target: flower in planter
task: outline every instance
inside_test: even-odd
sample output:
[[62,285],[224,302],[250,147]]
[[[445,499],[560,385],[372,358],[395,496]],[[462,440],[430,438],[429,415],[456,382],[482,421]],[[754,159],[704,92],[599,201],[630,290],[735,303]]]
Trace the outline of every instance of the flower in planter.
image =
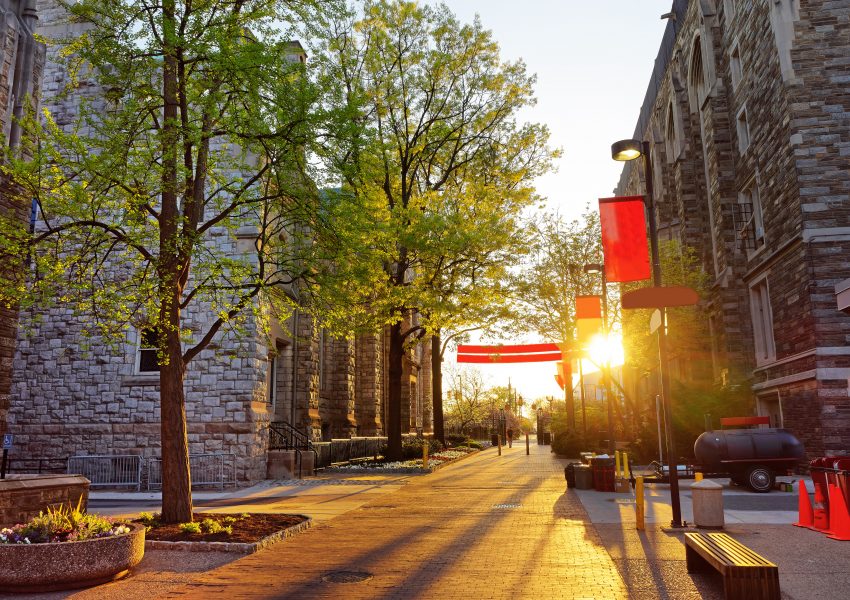
[[68,505],[62,505],[57,508],[48,508],[46,513],[42,512],[27,523],[0,530],[0,544],[28,544],[70,542],[107,537],[129,533],[130,529],[125,523],[116,523],[106,517],[86,513],[81,510],[82,497],[76,508],[72,508]]

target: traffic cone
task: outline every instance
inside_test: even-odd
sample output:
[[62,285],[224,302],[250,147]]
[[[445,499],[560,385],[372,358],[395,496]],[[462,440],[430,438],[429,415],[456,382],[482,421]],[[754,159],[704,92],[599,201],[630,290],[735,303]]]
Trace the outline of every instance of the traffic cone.
[[847,503],[838,485],[834,484],[830,484],[830,529],[828,537],[832,539],[844,541],[850,541],[850,513],[848,513]]
[[817,531],[829,533],[829,513],[828,498],[824,498],[823,489],[827,484],[815,484],[815,489],[813,511],[813,523],[812,528]]
[[808,528],[812,529],[814,525],[814,516],[811,501],[806,488],[805,481],[800,480],[799,485],[798,518],[798,522],[794,523],[795,526]]

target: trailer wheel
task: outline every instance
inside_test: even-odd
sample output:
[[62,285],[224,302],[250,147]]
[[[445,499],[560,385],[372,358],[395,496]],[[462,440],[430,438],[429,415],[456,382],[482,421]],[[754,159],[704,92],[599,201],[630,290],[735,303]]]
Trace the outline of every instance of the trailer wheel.
[[748,471],[746,479],[748,487],[755,492],[762,493],[769,492],[773,487],[775,480],[775,475],[771,470],[763,466],[755,466]]

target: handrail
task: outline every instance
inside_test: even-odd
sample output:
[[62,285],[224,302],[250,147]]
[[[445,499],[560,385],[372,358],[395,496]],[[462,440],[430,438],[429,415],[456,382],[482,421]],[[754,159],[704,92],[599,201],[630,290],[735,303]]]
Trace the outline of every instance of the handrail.
[[298,477],[302,478],[302,464],[303,462],[302,453],[309,450],[315,453],[315,449],[307,435],[298,430],[289,423],[284,421],[269,422],[269,450],[294,450],[296,454],[298,465]]

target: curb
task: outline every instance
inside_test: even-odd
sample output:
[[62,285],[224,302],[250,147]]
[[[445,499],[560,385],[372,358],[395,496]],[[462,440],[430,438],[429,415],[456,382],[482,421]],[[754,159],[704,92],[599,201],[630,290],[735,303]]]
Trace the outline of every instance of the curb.
[[305,521],[271,534],[253,543],[186,541],[171,542],[171,541],[145,540],[145,550],[161,550],[185,552],[226,552],[242,554],[251,554],[259,551],[305,530],[311,527],[313,522],[312,518],[305,515],[292,515],[305,517]]

